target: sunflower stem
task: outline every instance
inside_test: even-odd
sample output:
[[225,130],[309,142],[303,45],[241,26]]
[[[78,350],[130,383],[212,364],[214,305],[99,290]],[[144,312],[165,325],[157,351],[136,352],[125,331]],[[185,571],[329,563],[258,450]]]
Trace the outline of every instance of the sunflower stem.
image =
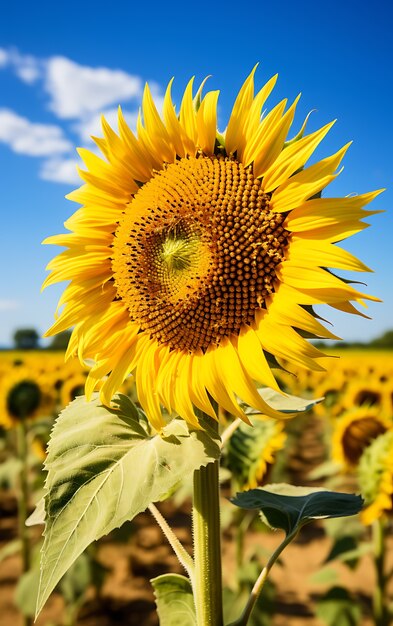
[[197,626],[223,626],[222,585],[221,556],[220,520],[219,497],[219,461],[214,461],[194,472],[193,510],[192,514],[193,526],[195,577],[193,589],[196,609]]
[[231,437],[233,434],[242,423],[244,423],[242,419],[240,418],[236,418],[238,419],[233,420],[229,426],[225,429],[221,435],[221,447],[223,448],[227,442]]
[[[17,426],[17,453],[21,466],[19,478],[19,487],[20,491],[18,501],[18,525],[19,535],[22,546],[22,570],[24,574],[30,569],[31,563],[31,551],[30,540],[26,523],[28,511],[29,488],[28,481],[27,446],[27,434],[26,419],[22,416]],[[23,626],[31,626],[34,620],[28,616],[23,616]]]
[[229,626],[245,626],[247,625],[253,611],[272,567],[284,549],[297,535],[299,530],[298,528],[293,532],[288,534],[276,549],[269,559],[266,565],[262,570],[254,585],[244,610],[240,618],[230,624]]
[[186,571],[192,584],[193,584],[195,574],[195,570],[193,560],[170,527],[165,519],[155,505],[151,503],[148,508],[163,532],[176,555],[179,561]]
[[385,574],[385,529],[386,523],[384,519],[380,518],[374,522],[372,528],[374,547],[374,559],[376,575],[376,581],[373,598],[373,613],[375,624],[377,626],[386,626],[389,622],[387,613],[386,592],[386,586],[387,580]]

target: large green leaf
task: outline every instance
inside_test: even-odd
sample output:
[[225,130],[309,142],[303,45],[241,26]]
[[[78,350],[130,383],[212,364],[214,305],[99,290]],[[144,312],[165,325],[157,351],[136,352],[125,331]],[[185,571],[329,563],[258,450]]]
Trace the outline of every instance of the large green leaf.
[[97,395],[89,403],[82,397],[77,398],[61,413],[54,427],[48,449],[45,506],[46,515],[45,538],[41,560],[41,577],[37,608],[38,613],[57,583],[79,555],[90,543],[131,519],[153,502],[162,499],[181,479],[200,467],[219,458],[220,450],[218,443],[205,430],[189,430],[184,420],[175,419],[166,426],[162,434],[148,434],[146,420],[132,403],[122,396],[117,397],[118,411],[102,406]]
[[154,590],[158,614],[160,622],[160,626],[196,626],[196,616],[195,607],[191,584],[188,578],[177,574],[165,574],[151,580],[152,585]]
[[275,485],[266,485],[264,489],[258,488],[240,493],[230,500],[237,506],[247,509],[260,509],[263,519],[270,527],[283,529],[287,534],[293,533],[304,524],[314,519],[352,516],[361,510],[363,503],[361,496],[350,494],[334,492],[316,488],[296,487],[285,484],[277,484]]

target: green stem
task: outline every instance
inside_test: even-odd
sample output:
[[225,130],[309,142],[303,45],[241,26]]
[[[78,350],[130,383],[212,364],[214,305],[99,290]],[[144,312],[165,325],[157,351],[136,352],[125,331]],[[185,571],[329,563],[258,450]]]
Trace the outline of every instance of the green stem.
[[179,561],[186,571],[192,584],[193,584],[195,574],[195,570],[193,560],[170,527],[165,519],[154,504],[150,504],[148,508],[163,532],[176,555]]
[[266,581],[269,573],[272,567],[284,549],[296,536],[299,529],[297,528],[294,532],[287,535],[271,556],[266,566],[264,567],[255,583],[245,608],[240,618],[234,622],[233,622],[228,626],[246,626],[248,622]]
[[386,522],[381,518],[374,522],[372,528],[374,547],[374,559],[376,575],[376,581],[373,598],[373,612],[375,624],[377,626],[387,626],[388,622],[386,595],[386,586],[387,580],[385,574],[385,552],[386,548],[385,543],[385,530]]
[[219,502],[219,462],[217,461],[194,471],[193,514],[193,528],[195,577],[193,589],[196,609],[197,626],[223,626],[222,587],[221,556],[221,548]]
[[[18,458],[21,464],[20,475],[20,493],[18,501],[18,525],[19,535],[22,546],[22,569],[23,573],[27,572],[30,568],[31,564],[31,550],[29,534],[26,525],[26,521],[28,513],[28,504],[29,494],[28,475],[27,452],[27,435],[26,420],[22,417],[19,422],[17,428],[17,446]],[[23,626],[31,626],[33,623],[33,618],[24,615],[23,622]]]
[[221,435],[221,445],[223,448],[232,435],[241,424],[244,423],[242,419],[238,418],[236,418],[224,431]]

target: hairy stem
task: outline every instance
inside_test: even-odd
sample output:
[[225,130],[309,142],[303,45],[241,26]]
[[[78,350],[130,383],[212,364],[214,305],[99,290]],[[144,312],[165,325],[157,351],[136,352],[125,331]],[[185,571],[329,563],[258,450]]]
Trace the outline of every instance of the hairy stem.
[[170,527],[165,519],[154,504],[150,504],[148,508],[163,532],[176,555],[179,561],[186,571],[193,585],[195,569],[193,560]]
[[[19,486],[20,492],[18,502],[18,525],[19,535],[22,546],[22,569],[23,573],[27,572],[30,568],[31,564],[31,550],[29,534],[26,525],[26,521],[28,513],[28,503],[29,495],[28,474],[27,451],[27,433],[26,420],[22,417],[17,427],[17,448],[18,458],[21,464],[19,479]],[[24,615],[23,620],[23,626],[31,626],[34,620],[30,617]]]
[[389,622],[387,613],[386,590],[386,586],[387,580],[385,574],[385,553],[386,549],[385,540],[385,529],[386,521],[380,518],[374,522],[372,528],[374,547],[374,558],[376,577],[376,581],[373,598],[373,612],[375,624],[377,626],[386,626]]
[[246,626],[259,597],[272,567],[284,549],[296,536],[298,532],[298,528],[296,531],[287,535],[271,556],[266,566],[262,570],[257,580],[254,585],[244,611],[239,619],[229,625],[230,626]]
[[195,566],[194,599],[196,608],[197,626],[223,626],[222,587],[220,519],[219,508],[219,462],[217,461],[194,471],[193,516],[194,560]]

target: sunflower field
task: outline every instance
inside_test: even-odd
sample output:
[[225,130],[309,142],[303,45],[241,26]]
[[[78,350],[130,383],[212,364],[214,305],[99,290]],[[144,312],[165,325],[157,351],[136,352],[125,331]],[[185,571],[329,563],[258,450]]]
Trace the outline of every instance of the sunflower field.
[[255,91],[256,65],[237,92],[225,131],[218,130],[218,90],[204,91],[206,80],[195,90],[193,77],[183,91],[179,108],[172,98],[172,79],[166,89],[160,115],[149,85],[145,84],[135,132],[129,127],[119,106],[116,130],[102,117],[102,137],[92,137],[97,148],[77,150],[86,169],[77,168],[83,184],[66,197],[80,205],[64,224],[67,232],[47,237],[43,243],[65,248],[48,263],[43,288],[66,281],[47,337],[69,331],[66,354],[46,352],[4,353],[0,381],[1,483],[4,505],[4,545],[0,554],[7,624],[20,619],[23,626],[42,625],[231,626],[313,626],[388,626],[393,618],[390,584],[393,574],[389,553],[393,484],[393,365],[389,352],[322,352],[321,343],[337,339],[316,310],[320,306],[367,318],[358,308],[380,299],[361,290],[363,284],[351,275],[372,271],[340,244],[369,226],[363,220],[381,211],[367,208],[385,189],[334,197],[324,195],[337,176],[350,143],[318,160],[316,153],[335,121],[308,133],[309,114],[299,126],[295,116],[300,94],[290,104],[286,98],[264,110],[277,82],[277,73]]
[[[360,493],[366,501],[360,515],[348,519],[314,520],[288,548],[272,575],[253,616],[253,624],[365,625],[390,623],[392,552],[391,512],[393,507],[393,358],[389,351],[329,351],[324,363],[325,372],[310,372],[299,368],[296,373],[278,372],[281,385],[286,392],[309,400],[326,399],[291,420],[279,420],[256,414],[252,416],[253,430],[243,423],[227,438],[221,462],[222,526],[224,541],[224,605],[228,620],[235,618],[261,561],[277,542],[277,533],[270,533],[254,511],[233,508],[228,499],[240,492],[274,482]],[[64,353],[43,351],[1,353],[1,451],[0,482],[1,492],[0,610],[4,624],[31,622],[35,607],[41,539],[38,526],[25,526],[24,521],[33,511],[42,494],[45,475],[42,469],[49,437],[56,415],[83,393],[88,370],[72,359],[64,364]],[[168,570],[182,572],[150,514],[143,512],[129,523],[88,547],[56,587],[38,620],[38,625],[87,624],[156,624],[153,595],[148,580]],[[185,514],[189,512],[191,487],[184,484],[156,507],[171,521],[188,550],[191,545],[190,528]],[[121,393],[132,401],[136,401],[134,380],[131,376],[122,384]],[[230,423],[224,410],[221,416],[223,425]]]

